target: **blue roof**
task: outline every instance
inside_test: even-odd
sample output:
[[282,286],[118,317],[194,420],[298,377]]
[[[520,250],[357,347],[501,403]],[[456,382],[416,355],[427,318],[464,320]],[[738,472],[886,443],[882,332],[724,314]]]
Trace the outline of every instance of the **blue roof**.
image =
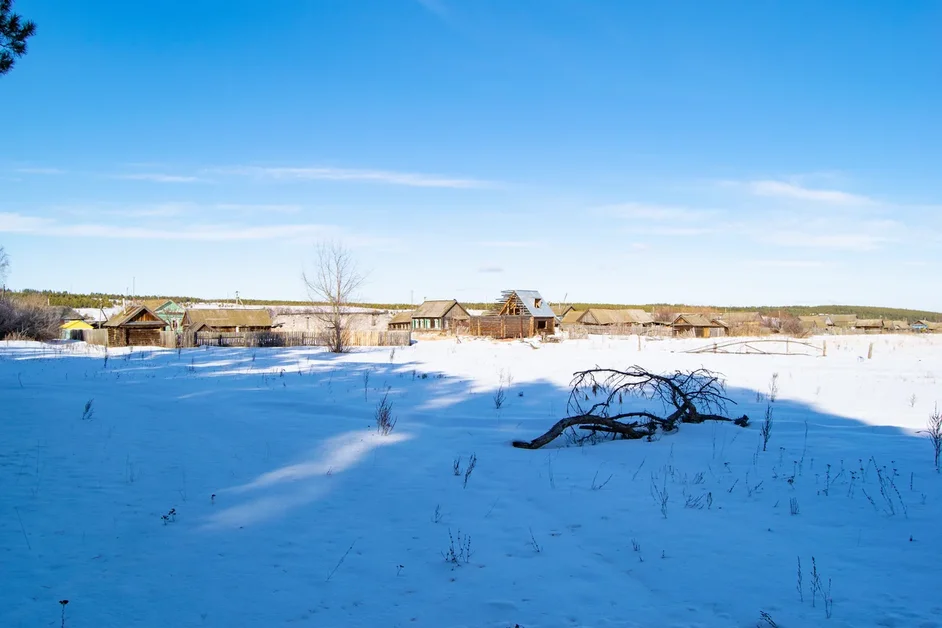
[[[542,297],[538,291],[532,290],[512,290],[528,310],[531,316],[543,318],[554,318],[555,314],[547,302]],[[537,302],[539,302],[540,306],[536,306]]]

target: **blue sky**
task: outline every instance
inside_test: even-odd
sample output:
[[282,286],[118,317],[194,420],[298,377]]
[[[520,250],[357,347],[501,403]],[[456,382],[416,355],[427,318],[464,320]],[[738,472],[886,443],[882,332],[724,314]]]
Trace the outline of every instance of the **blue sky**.
[[10,286],[91,291],[183,294],[210,297],[305,298],[300,272],[312,264],[314,243],[328,238],[346,243],[369,276],[361,294],[367,300],[407,302],[425,297],[491,301],[504,288],[536,288],[551,300],[727,304],[846,303],[942,309],[942,38],[942,4],[935,2],[648,2],[521,0],[212,1],[147,3],[126,2],[64,3],[17,0],[15,10],[39,24],[28,53],[0,83],[5,128],[0,138],[0,241],[12,258]]

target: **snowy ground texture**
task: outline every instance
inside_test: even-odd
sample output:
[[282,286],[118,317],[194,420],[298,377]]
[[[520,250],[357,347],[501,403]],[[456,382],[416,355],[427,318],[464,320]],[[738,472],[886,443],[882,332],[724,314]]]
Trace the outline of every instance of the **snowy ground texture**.
[[[687,354],[680,351],[712,342],[594,338],[549,345],[448,340],[333,357],[317,349],[219,349],[104,351],[93,346],[16,343],[0,344],[0,627],[50,626],[64,625],[69,628],[199,626],[729,627],[779,626],[942,627],[942,478],[933,467],[931,445],[919,431],[942,396],[942,336],[830,337],[827,357]],[[636,363],[655,371],[707,367],[725,374],[730,394],[754,423],[746,429],[727,424],[686,425],[654,442],[634,441],[528,451],[511,448],[511,439],[536,437],[563,415],[572,372],[594,366],[625,367]],[[761,451],[759,426],[773,374],[778,372],[773,431],[767,452]],[[389,436],[376,435],[373,412],[387,389],[398,422]],[[507,392],[503,408],[495,409],[494,394],[502,379]],[[453,545],[458,565],[444,560]],[[814,565],[823,591],[814,592]]]

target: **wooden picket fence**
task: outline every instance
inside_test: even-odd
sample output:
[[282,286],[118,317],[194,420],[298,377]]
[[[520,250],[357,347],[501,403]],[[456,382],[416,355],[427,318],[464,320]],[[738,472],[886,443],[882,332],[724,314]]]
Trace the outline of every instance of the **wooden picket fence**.
[[[161,343],[166,348],[219,347],[281,347],[328,346],[330,339],[329,332],[292,331],[290,332],[273,331],[269,332],[207,332],[187,333],[161,332]],[[411,342],[411,332],[407,330],[379,331],[352,330],[345,332],[347,346],[356,347],[378,347],[409,346]]]

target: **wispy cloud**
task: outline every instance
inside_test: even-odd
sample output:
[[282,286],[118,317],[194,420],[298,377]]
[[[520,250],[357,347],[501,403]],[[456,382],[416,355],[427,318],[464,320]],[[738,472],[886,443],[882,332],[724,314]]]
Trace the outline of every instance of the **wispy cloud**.
[[49,208],[60,214],[91,217],[115,216],[137,218],[162,218],[182,216],[197,217],[208,215],[249,214],[290,214],[299,212],[304,208],[297,204],[255,204],[221,203],[210,204],[184,201],[133,205],[115,205],[114,203],[55,206]]
[[778,232],[762,233],[756,234],[760,240],[769,244],[786,247],[830,249],[840,251],[872,251],[894,241],[892,238],[868,233],[852,233],[824,234],[811,232],[791,231],[782,231]]
[[605,215],[620,218],[644,221],[661,222],[682,221],[694,221],[705,220],[716,216],[722,212],[718,210],[629,202],[599,207],[595,212]]
[[496,241],[483,241],[475,243],[477,246],[491,248],[532,248],[540,246],[540,243],[532,241],[502,240]]
[[481,180],[466,178],[456,178],[431,174],[362,169],[353,169],[326,167],[276,167],[239,166],[209,169],[204,172],[228,175],[247,176],[261,179],[280,180],[313,180],[367,182],[416,187],[435,188],[452,188],[463,189],[495,187],[495,183]]
[[149,181],[160,183],[184,183],[205,182],[206,179],[190,175],[175,175],[160,173],[132,173],[130,174],[122,174],[112,175],[111,178],[125,180]]
[[503,273],[504,269],[500,267],[494,266],[486,266],[478,268],[478,272],[484,274],[492,274]]
[[747,264],[763,267],[772,268],[800,269],[805,268],[821,268],[829,265],[821,261],[813,260],[799,260],[777,259],[767,259],[765,260],[752,260]]
[[17,168],[13,171],[24,174],[45,175],[55,175],[64,174],[67,172],[61,169],[55,168],[29,167],[24,167],[22,168]]
[[874,205],[879,204],[876,200],[867,196],[847,192],[833,189],[823,189],[806,187],[799,184],[776,180],[756,180],[743,182],[722,182],[728,186],[742,186],[755,196],[791,199],[834,205]]
[[26,216],[13,213],[0,213],[0,232],[32,234],[39,236],[166,240],[215,242],[249,240],[290,240],[335,235],[338,229],[330,225],[309,224],[253,225],[209,224],[184,225],[177,228],[158,228],[101,224],[63,224],[50,219]]

